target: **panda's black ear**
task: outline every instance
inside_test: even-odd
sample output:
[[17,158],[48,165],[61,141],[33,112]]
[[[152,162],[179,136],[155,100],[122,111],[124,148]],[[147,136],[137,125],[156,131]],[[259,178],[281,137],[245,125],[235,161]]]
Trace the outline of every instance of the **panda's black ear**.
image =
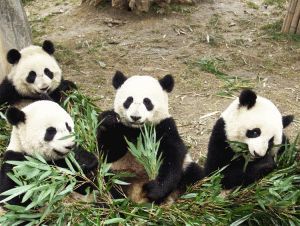
[[14,64],[18,63],[21,57],[21,53],[17,50],[16,49],[12,49],[8,51],[7,56],[7,60],[10,64]]
[[248,109],[252,108],[255,104],[256,102],[257,96],[255,92],[249,89],[246,89],[242,91],[239,97],[240,106],[247,107]]
[[48,53],[50,55],[52,55],[55,51],[54,44],[49,40],[45,40],[43,43],[42,47],[44,51]]
[[127,80],[127,77],[120,71],[116,71],[116,72],[113,78],[112,83],[115,89],[117,89],[121,87],[123,83]]
[[283,128],[285,128],[290,125],[293,121],[294,120],[294,116],[292,115],[285,115],[287,116],[282,116],[282,120]]
[[174,86],[174,80],[172,75],[168,74],[169,75],[165,75],[161,80],[160,78],[159,82],[163,89],[164,90],[167,92],[171,92],[173,90]]
[[22,122],[25,122],[25,113],[17,108],[15,107],[10,107],[6,112],[6,117],[8,122],[12,125],[17,125]]

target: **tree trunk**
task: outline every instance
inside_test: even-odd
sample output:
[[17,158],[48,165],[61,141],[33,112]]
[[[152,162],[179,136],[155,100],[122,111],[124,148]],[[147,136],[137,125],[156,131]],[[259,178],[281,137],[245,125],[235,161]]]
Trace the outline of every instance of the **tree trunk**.
[[20,0],[0,0],[0,80],[2,80],[5,75],[9,72],[10,67],[6,60],[6,56],[8,49],[15,48],[19,50],[31,44],[31,34],[26,15]]
[[290,33],[294,34],[295,33],[299,34],[300,28],[300,0],[290,0],[290,1],[287,14],[284,21],[282,28],[282,32],[285,33]]

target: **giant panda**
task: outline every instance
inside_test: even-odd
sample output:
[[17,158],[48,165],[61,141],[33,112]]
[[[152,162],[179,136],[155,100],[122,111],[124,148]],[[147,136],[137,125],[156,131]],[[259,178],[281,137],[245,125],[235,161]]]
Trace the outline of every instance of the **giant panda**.
[[[0,194],[5,191],[14,188],[16,184],[8,175],[8,173],[12,172],[13,166],[7,163],[6,161],[21,161],[25,160],[25,156],[33,156],[37,154],[41,155],[49,164],[61,167],[68,168],[64,158],[71,151],[75,151],[75,158],[81,167],[86,176],[92,180],[97,170],[98,164],[98,160],[95,155],[80,148],[75,146],[74,136],[71,136],[74,130],[74,124],[72,119],[68,113],[56,103],[48,100],[40,100],[28,105],[21,110],[15,107],[8,108],[6,115],[8,122],[13,126],[8,147],[4,154],[0,174]],[[82,178],[77,182],[81,185],[75,190],[80,194],[85,195],[85,192],[88,187],[92,189],[94,188],[91,184],[82,182]],[[22,203],[22,194],[8,201],[9,204],[20,205],[27,206],[28,202]],[[0,201],[7,197],[4,196],[0,196]]]
[[[123,180],[129,184],[122,187],[120,192],[112,187],[111,191],[113,198],[120,198],[122,193],[128,197],[134,202],[140,203],[149,202],[161,203],[172,202],[187,186],[192,184],[201,179],[203,175],[203,170],[191,158],[179,134],[174,120],[169,113],[168,106],[168,94],[173,90],[174,82],[172,75],[167,75],[159,80],[151,76],[134,76],[127,78],[122,72],[117,71],[113,78],[113,86],[116,90],[116,95],[114,101],[114,109],[102,112],[99,116],[99,120],[100,124],[97,131],[97,136],[98,148],[103,156],[111,166],[112,172],[127,172],[132,173],[136,176]],[[150,181],[142,165],[138,163],[128,150],[128,148],[125,137],[131,142],[136,143],[137,139],[141,132],[140,128],[146,123],[155,125],[157,140],[160,140],[159,155],[161,152],[163,161],[156,179]]]
[[6,76],[0,85],[0,105],[7,103],[10,105],[18,106],[20,108],[36,100],[47,99],[51,99],[56,102],[59,102],[62,97],[62,93],[77,87],[73,82],[63,79],[61,70],[53,55],[55,51],[54,45],[51,41],[47,40],[43,42],[42,47],[33,45],[24,48],[20,51],[13,49],[9,50],[7,54],[7,60],[12,66],[10,73]]
[[[223,177],[221,182],[223,187],[229,189],[239,186],[246,186],[256,181],[271,172],[276,167],[276,163],[274,159],[275,155],[282,153],[284,147],[277,147],[288,142],[282,130],[289,125],[293,120],[293,115],[282,116],[277,107],[269,100],[263,97],[259,96],[252,90],[246,89],[241,92],[239,97],[231,103],[214,125],[209,142],[208,147],[207,159],[205,165],[205,174],[208,175],[217,170],[227,166],[222,172]],[[247,144],[248,150],[253,159],[247,165],[244,170],[245,160],[243,156],[233,160],[235,153],[230,146],[229,141],[235,141]]]

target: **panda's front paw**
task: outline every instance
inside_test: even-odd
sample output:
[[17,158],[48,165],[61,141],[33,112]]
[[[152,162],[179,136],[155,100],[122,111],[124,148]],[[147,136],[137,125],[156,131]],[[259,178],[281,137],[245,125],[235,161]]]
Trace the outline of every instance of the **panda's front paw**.
[[65,92],[68,91],[77,89],[77,87],[75,83],[69,80],[64,80],[61,85],[61,90]]
[[39,96],[39,97],[41,100],[45,100],[54,101],[47,93],[41,93]]
[[253,164],[252,170],[253,176],[256,180],[259,179],[273,171],[276,167],[276,164],[272,156],[266,156],[263,158],[254,165]]
[[116,112],[112,111],[106,111],[102,113],[100,117],[101,118],[100,123],[101,126],[106,127],[111,127],[119,123],[120,119],[120,117]]
[[94,171],[96,171],[98,167],[98,159],[94,154],[84,150],[83,148],[79,147],[77,147],[74,151],[76,160],[79,164],[84,173],[88,173]]
[[153,180],[149,182],[145,184],[144,183],[143,190],[146,194],[146,196],[149,200],[150,202],[154,202],[158,204],[162,202],[165,195],[165,193],[163,189],[161,184],[157,181],[155,180]]

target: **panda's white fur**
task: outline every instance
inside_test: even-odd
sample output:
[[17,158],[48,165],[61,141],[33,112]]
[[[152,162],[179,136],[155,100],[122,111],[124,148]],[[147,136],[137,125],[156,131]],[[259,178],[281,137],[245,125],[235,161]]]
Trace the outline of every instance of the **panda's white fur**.
[[[121,122],[125,125],[133,127],[138,127],[145,123],[150,122],[156,125],[162,120],[166,118],[170,117],[168,106],[168,96],[159,83],[158,80],[150,76],[137,76],[132,76],[125,81],[123,85],[119,88],[117,90],[114,102],[114,111],[119,114]],[[147,110],[143,102],[144,98],[149,98],[151,101],[154,107],[151,111]],[[124,108],[123,104],[129,96],[133,97],[133,101],[127,110]],[[142,117],[135,123],[131,118],[131,116]]]
[[[277,107],[269,100],[261,96],[257,96],[256,102],[254,106],[249,109],[246,107],[239,106],[239,98],[233,101],[229,106],[221,115],[225,122],[225,128],[227,139],[231,141],[236,141],[241,142],[247,144],[251,155],[255,156],[255,153],[260,156],[265,156],[268,149],[269,140],[274,136],[274,144],[279,146],[282,142],[282,137],[283,131],[282,116]],[[253,128],[259,128],[261,131],[261,135],[255,138],[248,138],[246,135],[247,130],[255,129]]]
[[[22,122],[17,125],[13,126],[9,146],[8,144],[7,150],[13,150],[16,152],[24,152],[29,155],[32,155],[36,152],[45,158],[46,161],[61,158],[71,150],[70,147],[74,146],[74,136],[72,136],[74,128],[74,122],[68,113],[56,103],[51,101],[44,100],[35,102],[23,108],[22,110],[25,114],[25,122]],[[54,137],[51,141],[45,141],[44,139],[46,131],[48,127],[54,127],[57,131]],[[60,155],[56,152],[62,153]]]
[[[43,48],[39,46],[32,45],[25,48],[20,51],[21,55],[19,62],[13,65],[11,70],[7,77],[14,85],[17,91],[22,95],[27,96],[36,97],[42,93],[51,92],[57,88],[60,85],[62,77],[62,72],[57,62],[54,57],[46,52]],[[26,79],[30,71],[36,72],[36,78],[34,83],[27,83]],[[47,76],[44,71],[47,67],[53,74],[53,78],[51,79]],[[48,90],[42,90],[46,88]]]

